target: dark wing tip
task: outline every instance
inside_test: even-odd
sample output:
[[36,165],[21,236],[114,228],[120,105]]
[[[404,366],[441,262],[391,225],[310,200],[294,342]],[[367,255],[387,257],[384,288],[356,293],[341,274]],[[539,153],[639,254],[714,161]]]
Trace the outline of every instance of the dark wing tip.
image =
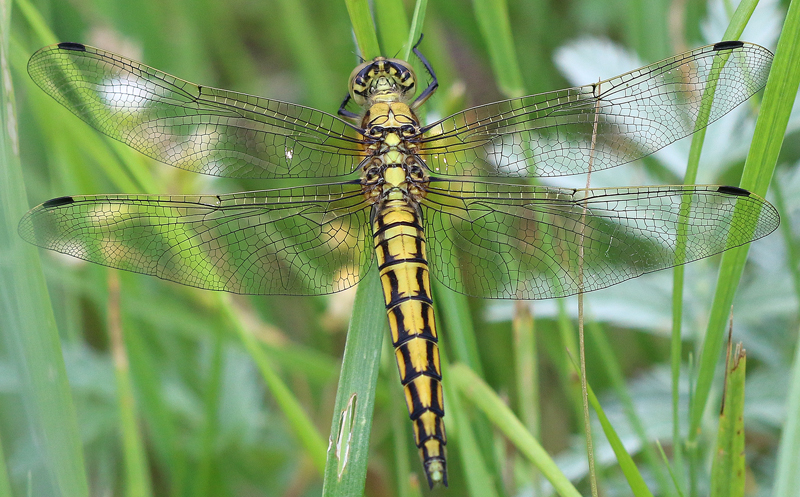
[[752,194],[749,191],[738,187],[732,186],[720,186],[717,191],[720,193],[739,196],[748,196]]
[[42,204],[42,208],[49,208],[58,207],[69,204],[74,203],[73,197],[69,196],[64,196],[62,197],[55,198],[47,201]]
[[86,51],[86,46],[82,44],[78,43],[68,42],[62,42],[57,45],[60,49],[76,51]]
[[744,43],[740,41],[735,40],[733,41],[723,41],[713,44],[713,50],[718,51],[725,50],[729,50],[743,47]]

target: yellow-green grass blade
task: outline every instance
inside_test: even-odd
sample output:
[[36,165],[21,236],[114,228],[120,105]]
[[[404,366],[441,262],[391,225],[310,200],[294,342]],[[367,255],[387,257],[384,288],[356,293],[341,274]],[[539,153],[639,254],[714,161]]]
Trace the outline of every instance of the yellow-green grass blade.
[[[516,305],[512,325],[514,340],[515,381],[517,390],[517,403],[519,415],[525,426],[534,438],[540,439],[541,408],[540,384],[541,378],[539,373],[537,333],[536,324],[530,311],[531,306],[526,303],[519,301]],[[534,467],[531,476],[531,484],[535,495],[542,492],[539,472]]]
[[[779,40],[750,149],[745,164],[740,186],[764,197],[773,174],[784,137],[789,116],[800,82],[800,4],[796,2],[790,4]],[[689,434],[690,444],[699,433],[704,410],[707,404],[730,309],[734,294],[743,270],[749,246],[745,245],[725,252],[722,258],[713,304],[699,362],[694,401],[691,407]]]
[[[45,133],[47,141],[41,145],[48,150],[48,156],[52,157],[52,174],[58,185],[79,191],[96,191],[97,169],[103,170],[105,177],[121,191],[131,192],[135,191],[156,192],[155,183],[146,166],[150,161],[123,144],[106,139],[75,119],[71,113],[42,92],[27,75],[26,67],[28,58],[33,51],[41,46],[55,43],[57,39],[47,26],[38,10],[26,0],[19,0],[17,4],[26,22],[37,36],[36,47],[21,47],[19,57],[14,59],[16,71],[28,88],[27,95],[33,109],[33,114],[39,126]],[[64,168],[69,164],[85,164],[83,168]],[[65,127],[64,123],[76,123]]]
[[17,380],[16,387],[7,401],[18,405],[17,412],[23,421],[22,429],[15,432],[12,439],[4,438],[3,444],[29,448],[28,467],[20,469],[28,475],[27,488],[17,488],[18,494],[84,497],[88,494],[81,440],[77,428],[77,421],[60,347],[60,342],[36,248],[23,242],[17,233],[17,223],[28,207],[19,152],[14,89],[12,84],[11,63],[19,54],[10,53],[10,4],[6,3],[0,9],[0,165],[0,275],[0,325],[4,354],[11,362]]
[[744,414],[746,354],[739,343],[731,357],[729,357],[726,366],[726,380],[724,392],[722,411],[719,417],[719,423],[716,446],[711,472],[711,482],[710,497],[743,497],[745,493],[745,443]]
[[471,369],[461,364],[450,366],[448,376],[450,385],[455,387],[468,401],[482,411],[489,419],[517,448],[529,461],[535,465],[546,479],[551,483],[558,494],[564,497],[579,497],[580,493],[556,465],[554,461],[497,394]]
[[375,398],[375,390],[380,361],[381,343],[388,331],[382,291],[377,269],[373,267],[364,276],[357,289],[353,311],[347,337],[332,419],[323,484],[323,496],[358,496],[363,494],[369,455],[369,442]]
[[422,31],[424,23],[427,6],[427,0],[417,0],[413,14],[411,24],[411,28],[407,42],[407,44],[403,54],[406,61],[410,58],[412,48],[422,34]]

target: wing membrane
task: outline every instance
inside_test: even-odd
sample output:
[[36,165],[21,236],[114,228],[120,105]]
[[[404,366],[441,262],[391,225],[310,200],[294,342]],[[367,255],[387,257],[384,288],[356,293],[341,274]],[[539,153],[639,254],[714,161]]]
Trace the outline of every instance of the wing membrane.
[[[431,272],[448,287],[458,292],[485,298],[544,299],[601,289],[643,274],[704,258],[767,235],[778,227],[779,217],[775,208],[758,196],[738,188],[713,186],[679,186],[577,190],[533,186],[451,181],[433,181],[424,205],[425,230],[428,240]],[[583,247],[582,283],[579,276],[579,254],[581,239]],[[685,234],[685,244],[679,244],[679,233]]]
[[176,167],[210,175],[240,178],[317,178],[341,176],[353,172],[359,164],[361,152],[356,128],[335,116],[307,107],[194,84],[112,53],[79,44],[64,43],[40,49],[29,61],[28,72],[37,85],[80,118],[101,132],[125,143],[147,156]]
[[[698,117],[703,111],[708,113],[708,123],[715,121],[765,86],[773,54],[760,46],[739,42],[723,42],[684,53],[600,83],[503,101],[464,110],[428,127],[421,153],[431,170],[438,174],[491,177],[547,177],[586,173],[588,169],[599,170],[617,166],[644,157],[706,126]],[[593,132],[597,143],[592,143]]]
[[19,233],[25,240],[42,247],[108,266],[151,275],[194,287],[248,294],[316,295],[336,292],[354,285],[371,263],[373,251],[369,234],[370,206],[366,204],[358,184],[345,183],[217,195],[180,196],[116,195],[63,197],[46,202],[28,212],[20,222]]

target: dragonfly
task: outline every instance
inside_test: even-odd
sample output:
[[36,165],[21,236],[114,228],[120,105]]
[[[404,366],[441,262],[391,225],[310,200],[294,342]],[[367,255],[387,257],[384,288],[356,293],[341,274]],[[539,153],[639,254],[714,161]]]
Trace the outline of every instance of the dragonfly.
[[635,161],[695,132],[727,113],[764,87],[773,55],[766,49],[747,42],[725,41],[695,49],[597,83],[472,107],[430,124],[422,123],[415,112],[439,87],[434,70],[418,49],[421,40],[412,48],[431,81],[425,86],[407,61],[379,56],[354,68],[338,116],[300,105],[194,84],[122,56],[74,42],[44,47],[31,57],[27,71],[39,87],[92,127],[150,157],[177,168],[220,177],[271,180],[302,180],[303,185],[227,194],[187,195],[122,194],[66,196],[49,200],[27,212],[18,226],[21,237],[35,245],[106,266],[151,275],[193,287],[244,294],[308,296],[339,292],[355,285],[374,263],[378,267],[393,346],[417,446],[429,486],[448,485],[442,378],[430,274],[454,292],[491,299],[547,299],[598,290],[647,273],[702,259],[768,235],[780,224],[777,210],[758,195],[734,186],[662,186],[580,189],[536,185],[528,179],[590,173]]

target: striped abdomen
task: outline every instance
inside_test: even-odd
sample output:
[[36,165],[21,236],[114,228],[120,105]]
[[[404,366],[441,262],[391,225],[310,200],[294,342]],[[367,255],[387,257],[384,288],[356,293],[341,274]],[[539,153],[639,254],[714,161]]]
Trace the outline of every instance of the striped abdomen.
[[430,292],[430,282],[425,250],[425,239],[417,208],[406,200],[387,200],[379,204],[373,222],[373,237],[396,358],[410,417],[414,425],[415,441],[420,452],[430,487],[435,483],[447,484],[445,453],[446,438],[443,420],[444,412],[440,365],[434,314]]

